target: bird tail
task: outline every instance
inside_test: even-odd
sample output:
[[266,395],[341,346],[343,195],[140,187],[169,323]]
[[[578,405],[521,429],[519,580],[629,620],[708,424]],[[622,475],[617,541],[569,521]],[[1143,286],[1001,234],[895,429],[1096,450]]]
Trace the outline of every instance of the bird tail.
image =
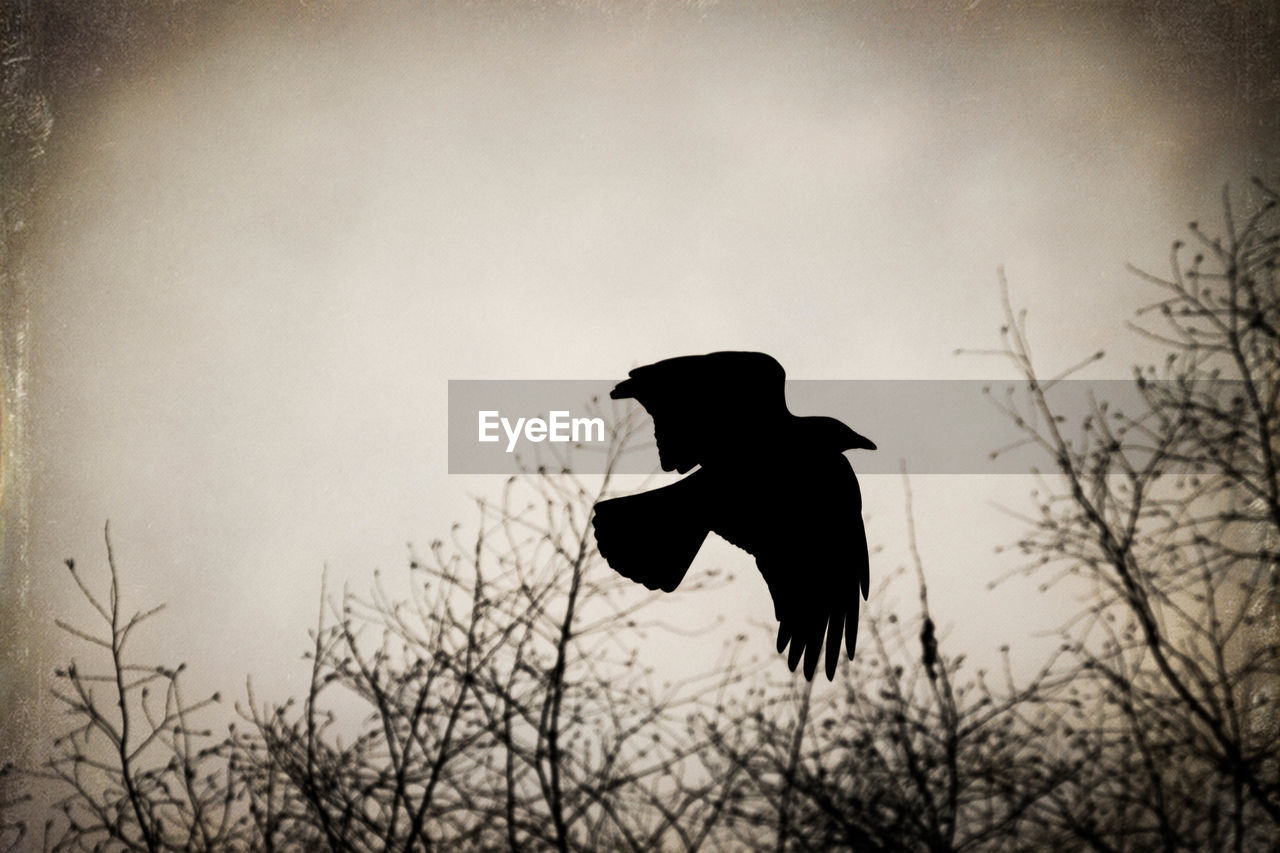
[[690,477],[669,486],[629,496],[603,501],[595,506],[593,522],[599,551],[613,569],[621,574],[650,588],[671,592],[679,585],[710,530],[696,498],[696,488]]

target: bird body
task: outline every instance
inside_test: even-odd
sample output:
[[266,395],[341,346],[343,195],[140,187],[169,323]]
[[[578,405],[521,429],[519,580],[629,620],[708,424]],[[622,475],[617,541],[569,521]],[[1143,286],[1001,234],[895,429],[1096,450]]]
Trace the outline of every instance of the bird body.
[[666,487],[597,503],[593,521],[600,553],[617,572],[650,588],[671,591],[678,586],[710,531],[752,554],[769,587],[779,625],[778,652],[791,646],[787,662],[793,671],[803,656],[805,677],[812,678],[825,639],[827,677],[833,679],[842,638],[851,659],[855,648],[859,592],[864,599],[869,589],[868,560],[859,485],[843,451],[857,448],[874,449],[875,444],[832,417],[794,417],[785,406],[785,371],[770,355],[748,352],[721,352],[670,359],[636,369],[612,391],[612,398],[636,398],[653,417],[661,465],[666,470],[693,473]]

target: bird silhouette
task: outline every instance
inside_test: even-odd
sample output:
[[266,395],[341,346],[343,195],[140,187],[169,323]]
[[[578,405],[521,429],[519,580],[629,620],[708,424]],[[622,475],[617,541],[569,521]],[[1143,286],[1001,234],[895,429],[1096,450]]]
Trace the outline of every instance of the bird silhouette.
[[826,677],[834,679],[842,638],[850,660],[855,650],[860,600],[868,595],[869,565],[858,481],[843,451],[875,448],[875,444],[835,418],[792,416],[784,398],[785,371],[773,357],[757,352],[720,352],[667,359],[634,370],[610,392],[613,399],[635,398],[652,416],[662,469],[692,474],[669,486],[597,503],[593,521],[599,552],[615,571],[652,589],[673,591],[680,583],[710,531],[753,555],[770,591],[779,625],[778,653],[790,646],[788,665],[792,672],[803,657],[805,678],[812,679],[826,638]]

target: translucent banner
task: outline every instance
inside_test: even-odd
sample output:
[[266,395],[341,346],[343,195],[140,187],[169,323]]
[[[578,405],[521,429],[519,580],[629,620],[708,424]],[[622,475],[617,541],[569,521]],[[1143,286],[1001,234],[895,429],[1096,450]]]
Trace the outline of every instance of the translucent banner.
[[[910,474],[1025,474],[1054,467],[1041,450],[1020,443],[1026,435],[999,405],[1015,402],[1025,416],[1033,417],[1024,383],[1008,380],[787,380],[786,400],[792,414],[833,416],[876,443],[877,451],[852,450],[846,454],[858,474],[897,474],[903,462]],[[604,473],[615,428],[624,423],[630,436],[626,452],[614,465],[615,472],[645,474],[660,470],[652,421],[635,400],[610,400],[609,393],[619,380],[450,380],[449,385],[448,472],[460,474],[513,474],[537,470]],[[1046,394],[1065,434],[1076,435],[1085,418],[1104,410],[1108,418],[1139,415],[1147,406],[1134,380],[1070,380],[1054,383]],[[750,424],[723,423],[724,430],[748,429]],[[764,447],[756,464],[770,457]],[[1217,382],[1215,395],[1230,383]],[[1147,392],[1164,384],[1151,382]]]

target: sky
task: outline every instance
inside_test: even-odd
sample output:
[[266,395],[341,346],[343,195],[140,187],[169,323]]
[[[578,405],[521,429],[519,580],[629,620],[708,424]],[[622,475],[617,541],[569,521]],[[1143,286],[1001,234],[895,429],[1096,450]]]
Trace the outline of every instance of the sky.
[[[49,181],[35,212],[30,260],[30,538],[21,572],[28,610],[21,644],[37,685],[67,653],[48,616],[87,617],[60,563],[73,556],[86,573],[105,571],[101,529],[108,518],[130,606],[168,605],[153,627],[158,649],[233,694],[249,674],[282,697],[302,689],[308,670],[299,660],[317,609],[322,569],[359,591],[377,569],[403,569],[409,542],[428,542],[472,515],[468,496],[496,493],[502,478],[448,476],[445,398],[449,379],[602,379],[664,357],[726,349],[769,351],[798,379],[1008,379],[1000,361],[955,353],[998,344],[1000,268],[1029,314],[1034,350],[1047,374],[1105,348],[1089,376],[1120,378],[1159,356],[1124,324],[1151,296],[1124,265],[1163,271],[1188,219],[1217,222],[1224,183],[1243,190],[1252,174],[1276,175],[1277,136],[1267,118],[1278,94],[1228,3],[970,3],[733,4],[333,4],[329,12],[285,15],[250,3],[119,71],[107,67],[82,89],[48,156]],[[1069,610],[1028,590],[985,591],[1011,564],[991,552],[1018,529],[991,504],[1023,502],[1030,480],[928,475],[914,481],[916,517],[940,621],[961,645],[989,647],[1054,623]],[[874,579],[905,560],[902,484],[893,475],[863,478]],[[695,566],[731,565],[740,580],[702,610],[766,622],[769,598],[745,554],[717,544]]]

